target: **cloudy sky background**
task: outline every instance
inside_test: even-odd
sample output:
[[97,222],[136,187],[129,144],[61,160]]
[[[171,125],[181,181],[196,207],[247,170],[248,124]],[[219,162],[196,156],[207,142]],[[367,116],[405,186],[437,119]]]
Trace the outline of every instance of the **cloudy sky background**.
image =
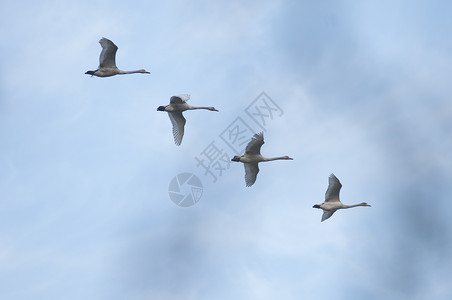
[[[452,192],[452,84],[452,40],[451,5],[443,1],[291,1],[223,1],[180,1],[165,3],[158,1],[1,1],[0,6],[0,140],[0,295],[2,299],[452,299],[452,243],[450,215],[447,208]],[[266,156],[290,155],[294,161],[279,161],[262,165],[255,186],[245,188],[243,166],[234,162],[215,183],[196,166],[195,158],[213,141],[235,156],[218,137],[238,115],[245,119],[244,109],[263,91],[283,109],[284,115],[267,124],[262,152]],[[214,106],[221,112],[195,111],[186,113],[187,123],[182,146],[174,146],[168,115],[156,111],[157,106],[167,104],[172,94],[191,93],[191,105]],[[189,208],[178,207],[169,199],[168,184],[174,176],[183,172],[195,173],[203,182],[204,190],[200,202]],[[97,68],[101,36],[111,39],[118,47],[117,64],[122,70],[147,69],[152,75],[138,74],[97,79],[83,73]],[[342,211],[320,224],[321,212],[311,206],[322,201],[332,171],[342,182],[341,200],[348,205],[365,201],[373,206]]]

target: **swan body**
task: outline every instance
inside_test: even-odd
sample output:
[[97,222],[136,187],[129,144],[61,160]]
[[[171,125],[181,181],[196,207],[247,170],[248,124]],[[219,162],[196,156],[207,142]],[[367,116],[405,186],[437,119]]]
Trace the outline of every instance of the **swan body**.
[[358,204],[350,205],[344,205],[339,199],[339,193],[342,186],[340,182],[337,177],[333,173],[329,177],[329,185],[325,194],[325,201],[321,204],[317,204],[312,207],[314,208],[318,208],[323,210],[323,214],[321,220],[322,222],[329,218],[339,209],[344,209],[361,206],[367,206],[369,207],[372,206],[364,202]]
[[213,107],[196,107],[188,105],[186,102],[190,99],[190,95],[186,94],[179,95],[170,97],[170,104],[165,106],[159,106],[156,111],[164,111],[168,112],[169,117],[171,121],[173,128],[172,128],[175,144],[179,146],[181,144],[184,133],[184,128],[186,121],[182,113],[184,111],[189,110],[204,109],[212,111],[219,111]]
[[120,74],[124,74],[141,73],[149,74],[150,73],[143,69],[132,71],[123,71],[118,69],[115,62],[115,58],[118,47],[110,40],[103,37],[99,42],[102,47],[102,51],[99,58],[99,65],[98,69],[92,71],[88,71],[85,73],[93,76],[102,77],[108,77]]
[[244,163],[245,173],[245,182],[247,187],[251,186],[255,183],[259,170],[258,163],[271,161],[278,160],[294,160],[288,156],[285,156],[269,158],[263,157],[260,153],[260,148],[264,143],[263,132],[256,134],[255,133],[251,140],[246,147],[245,154],[241,156],[235,155],[230,161],[240,162]]

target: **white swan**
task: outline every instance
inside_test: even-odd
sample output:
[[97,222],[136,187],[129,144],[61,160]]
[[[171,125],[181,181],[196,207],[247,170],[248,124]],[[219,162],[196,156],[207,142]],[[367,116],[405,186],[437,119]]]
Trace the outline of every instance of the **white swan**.
[[231,161],[240,162],[244,163],[245,173],[245,181],[247,187],[251,186],[255,183],[257,175],[259,171],[258,164],[260,162],[264,162],[276,160],[294,160],[288,156],[277,157],[271,158],[267,158],[263,157],[260,153],[260,147],[264,144],[263,133],[254,134],[251,140],[248,144],[246,148],[245,154],[241,156],[234,156]]
[[314,205],[313,208],[318,208],[323,210],[323,214],[321,220],[322,222],[332,216],[336,210],[350,208],[360,206],[367,206],[369,207],[372,206],[364,202],[359,204],[351,205],[343,205],[339,199],[339,193],[342,186],[340,182],[337,177],[333,173],[329,177],[329,185],[325,194],[325,202],[319,205],[319,204]]
[[85,73],[93,76],[104,77],[115,76],[113,75],[121,74],[144,73],[148,74],[150,73],[143,69],[132,71],[123,71],[118,69],[115,63],[115,58],[118,47],[110,40],[103,37],[99,42],[102,47],[102,51],[99,58],[99,68],[93,71],[88,71]]
[[179,95],[170,97],[170,104],[166,106],[159,106],[156,111],[164,111],[168,112],[169,117],[172,123],[173,128],[172,128],[175,144],[179,146],[181,144],[184,133],[184,128],[186,120],[181,112],[188,110],[205,109],[212,111],[219,111],[213,107],[197,107],[191,106],[186,103],[190,98],[190,95],[186,94]]

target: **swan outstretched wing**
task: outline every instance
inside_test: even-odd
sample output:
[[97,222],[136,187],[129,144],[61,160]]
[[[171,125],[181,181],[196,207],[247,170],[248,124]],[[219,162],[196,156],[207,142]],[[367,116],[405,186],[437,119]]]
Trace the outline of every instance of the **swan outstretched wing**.
[[170,99],[170,104],[182,104],[189,100],[190,99],[190,95],[188,94],[179,94],[181,95],[172,96]]
[[339,193],[342,186],[340,182],[337,177],[333,174],[330,174],[329,179],[329,185],[325,194],[325,202],[337,201],[341,201],[339,199]]
[[186,120],[183,115],[182,112],[168,112],[169,117],[172,123],[172,130],[174,138],[175,144],[179,146],[181,144],[184,133],[184,128],[186,121]]
[[99,62],[100,62],[99,67],[116,67],[115,60],[115,56],[118,48],[113,42],[108,39],[104,38],[103,38],[98,42],[100,43],[102,47],[102,51],[100,55]]
[[245,154],[256,155],[260,154],[260,150],[262,145],[264,144],[263,133],[263,132],[255,134],[254,135],[251,140],[248,144],[246,148]]
[[245,179],[246,185],[247,187],[251,186],[255,183],[258,172],[259,172],[258,163],[244,163],[245,173]]
[[334,213],[336,211],[330,211],[324,210],[323,213],[321,221],[322,222],[327,219],[331,217]]

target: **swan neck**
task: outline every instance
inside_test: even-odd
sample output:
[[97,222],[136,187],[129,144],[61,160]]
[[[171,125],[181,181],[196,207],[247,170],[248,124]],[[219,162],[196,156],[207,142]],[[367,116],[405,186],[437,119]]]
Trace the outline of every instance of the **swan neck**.
[[348,205],[344,205],[343,208],[351,208],[361,206],[366,206],[362,203],[358,203],[360,204]]
[[127,71],[125,71],[119,70],[118,74],[127,74],[142,73],[150,73],[142,69],[139,70]]
[[210,107],[198,107],[190,106],[189,109],[192,110],[201,109],[205,109],[210,110]]
[[263,161],[268,161],[281,160],[285,160],[290,159],[285,156],[283,156],[281,157],[265,158],[264,157]]

